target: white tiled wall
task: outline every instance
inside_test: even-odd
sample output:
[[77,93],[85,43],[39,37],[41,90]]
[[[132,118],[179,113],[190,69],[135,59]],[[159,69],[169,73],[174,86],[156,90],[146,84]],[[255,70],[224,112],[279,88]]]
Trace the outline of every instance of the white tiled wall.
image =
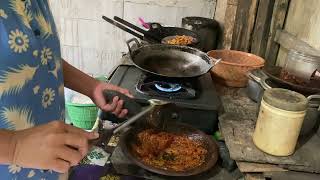
[[214,15],[216,0],[126,0],[53,0],[48,2],[50,2],[51,8],[55,18],[60,37],[63,57],[73,65],[88,73],[96,75],[108,74],[112,68],[120,62],[121,52],[126,52],[125,40],[129,38],[128,34],[104,21],[101,18],[102,14],[108,17],[119,16],[137,25],[137,17],[142,17],[147,21],[160,22],[167,25],[180,26],[182,18],[186,16],[200,16],[212,18]]

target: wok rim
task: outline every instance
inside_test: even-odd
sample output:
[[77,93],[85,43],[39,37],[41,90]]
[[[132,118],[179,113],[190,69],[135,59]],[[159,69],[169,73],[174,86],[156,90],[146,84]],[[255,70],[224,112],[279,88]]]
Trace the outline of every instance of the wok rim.
[[[126,157],[132,161],[133,163],[141,168],[151,172],[154,173],[166,176],[179,177],[184,177],[197,175],[205,172],[212,168],[214,168],[219,158],[219,151],[218,146],[216,142],[213,138],[209,138],[209,135],[207,135],[201,131],[189,125],[182,123],[174,123],[170,122],[172,123],[168,123],[168,125],[173,124],[176,126],[191,128],[194,132],[196,134],[200,135],[205,139],[203,140],[207,141],[210,147],[208,148],[213,148],[213,152],[210,156],[210,159],[199,166],[192,169],[185,171],[177,172],[179,171],[166,170],[148,165],[144,163],[138,158],[133,155],[133,153],[128,146],[130,144],[126,143],[125,144],[125,139],[127,139],[130,134],[134,131],[134,128],[131,128],[125,132],[124,132],[120,138],[120,147]],[[141,132],[143,130],[147,129],[147,127],[143,128],[142,128],[137,132]]]
[[[215,66],[212,62],[211,58],[208,54],[197,49],[189,46],[172,45],[166,44],[151,44],[149,45],[143,45],[132,51],[132,53],[130,53],[130,57],[133,64],[135,66],[145,72],[147,72],[156,75],[169,78],[189,78],[198,77],[207,73]],[[206,62],[207,66],[208,66],[208,70],[192,75],[188,76],[173,76],[161,74],[148,70],[139,66],[134,60],[134,58],[142,52],[143,52],[142,49],[151,48],[156,48],[159,47],[164,47],[169,49],[180,50],[182,49],[194,51],[195,51],[207,59],[201,58],[201,59]],[[189,52],[184,51],[184,52],[188,53],[192,54]],[[139,51],[139,53],[136,52]]]
[[209,57],[214,57],[210,55],[216,52],[228,52],[228,51],[235,54],[243,54],[241,55],[256,57],[260,62],[254,65],[249,65],[238,63],[231,62],[225,61],[224,61],[222,57],[222,61],[219,63],[232,66],[243,67],[244,67],[261,68],[265,66],[266,60],[263,58],[257,55],[250,53],[241,51],[233,50],[211,50],[207,52],[207,53]]

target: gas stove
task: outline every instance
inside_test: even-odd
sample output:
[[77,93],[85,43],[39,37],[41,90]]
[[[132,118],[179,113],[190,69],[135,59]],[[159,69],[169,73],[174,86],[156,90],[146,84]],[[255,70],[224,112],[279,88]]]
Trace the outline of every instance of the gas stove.
[[175,99],[185,99],[196,98],[197,94],[197,79],[193,79],[183,80],[175,78],[165,78],[154,75],[151,75],[141,74],[140,79],[139,79],[137,84],[136,85],[136,91],[147,96],[159,98],[165,98],[174,100]]
[[164,113],[163,119],[181,122],[189,124],[211,135],[217,129],[218,119],[218,113],[221,103],[212,81],[210,73],[201,76],[196,78],[179,79],[173,78],[165,78],[153,75],[147,74],[138,68],[132,65],[119,65],[111,74],[108,78],[108,82],[115,85],[128,89],[133,94],[135,98],[143,100],[156,99],[164,100],[175,104],[177,108],[170,109],[169,112]]

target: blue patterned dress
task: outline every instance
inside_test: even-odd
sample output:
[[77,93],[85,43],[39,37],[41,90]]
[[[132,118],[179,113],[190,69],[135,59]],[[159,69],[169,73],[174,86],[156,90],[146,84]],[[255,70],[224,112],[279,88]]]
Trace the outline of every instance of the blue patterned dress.
[[[55,120],[64,120],[64,102],[62,64],[59,41],[51,12],[47,0],[1,0],[0,3],[0,129],[20,130],[49,122]],[[47,171],[23,168],[15,165],[0,165],[0,179],[25,179],[48,180],[58,178],[58,173]]]

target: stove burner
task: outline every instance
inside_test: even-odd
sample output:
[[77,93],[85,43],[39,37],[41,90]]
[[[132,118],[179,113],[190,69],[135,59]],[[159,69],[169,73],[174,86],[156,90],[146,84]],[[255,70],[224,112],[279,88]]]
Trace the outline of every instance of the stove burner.
[[170,93],[171,92],[175,92],[179,91],[182,87],[180,84],[176,84],[163,82],[157,82],[156,84],[155,82],[155,87],[159,90],[161,91]]
[[167,78],[160,77],[158,76],[148,75],[142,74],[136,86],[136,90],[140,93],[150,96],[160,97],[164,98],[175,99],[185,99],[196,98],[197,94],[198,94],[198,90],[196,90],[197,84],[195,80],[190,79],[186,80]]

